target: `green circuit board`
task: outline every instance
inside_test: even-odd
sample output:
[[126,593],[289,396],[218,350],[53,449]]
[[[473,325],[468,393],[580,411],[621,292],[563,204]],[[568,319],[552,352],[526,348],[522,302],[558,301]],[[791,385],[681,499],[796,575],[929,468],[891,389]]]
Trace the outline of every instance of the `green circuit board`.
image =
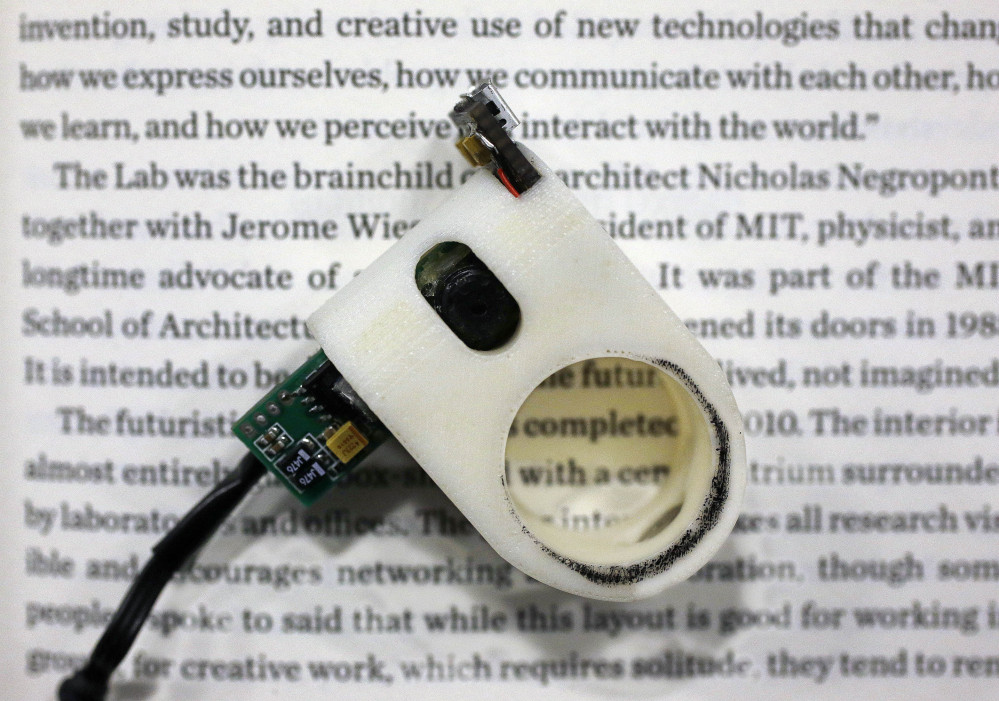
[[391,435],[351,387],[321,349],[269,392],[233,425],[233,431],[254,455],[277,476],[304,505],[309,506],[361,463]]

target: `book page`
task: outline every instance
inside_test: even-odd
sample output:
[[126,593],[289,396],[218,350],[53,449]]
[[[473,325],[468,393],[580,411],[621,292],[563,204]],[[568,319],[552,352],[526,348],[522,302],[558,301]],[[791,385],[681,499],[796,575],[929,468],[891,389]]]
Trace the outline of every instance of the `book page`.
[[[469,175],[447,113],[460,94],[489,74],[523,122],[515,135],[555,170],[721,365],[745,419],[749,485],[736,531],[715,558],[689,581],[649,600],[621,605],[580,599],[532,581],[501,559],[398,444],[387,444],[341,488],[306,510],[273,478],[267,479],[167,587],[112,684],[111,699],[415,698],[795,698],[988,696],[999,677],[998,439],[999,429],[999,166],[996,143],[999,84],[999,17],[991,3],[572,3],[561,7],[516,1],[469,6],[411,3],[7,3],[3,9],[2,179],[5,453],[2,499],[6,688],[11,698],[52,698],[60,680],[83,662],[151,548],[245,453],[229,428],[263,393],[317,350],[304,319],[422,219]],[[513,488],[557,519],[552,493],[579,472],[526,468]],[[668,482],[669,471],[644,444],[613,472],[619,481]],[[606,367],[589,369],[591,381],[628,375]]]

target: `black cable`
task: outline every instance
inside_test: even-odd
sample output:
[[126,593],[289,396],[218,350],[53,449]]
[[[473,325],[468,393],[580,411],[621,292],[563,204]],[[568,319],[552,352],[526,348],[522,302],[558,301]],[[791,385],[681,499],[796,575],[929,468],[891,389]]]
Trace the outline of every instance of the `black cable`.
[[152,556],[135,579],[84,666],[63,681],[58,690],[59,701],[101,701],[105,697],[110,677],[127,654],[162,590],[176,572],[214,533],[267,470],[253,454],[248,453],[230,473],[180,520],[152,549]]

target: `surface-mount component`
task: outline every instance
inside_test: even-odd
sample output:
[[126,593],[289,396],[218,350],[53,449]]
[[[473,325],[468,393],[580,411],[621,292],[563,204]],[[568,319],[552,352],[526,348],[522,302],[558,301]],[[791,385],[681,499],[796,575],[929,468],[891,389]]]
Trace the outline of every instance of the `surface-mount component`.
[[310,358],[263,398],[234,424],[233,430],[246,446],[275,474],[285,483],[304,505],[311,504],[360,463],[390,436],[380,421],[357,395],[321,350]]

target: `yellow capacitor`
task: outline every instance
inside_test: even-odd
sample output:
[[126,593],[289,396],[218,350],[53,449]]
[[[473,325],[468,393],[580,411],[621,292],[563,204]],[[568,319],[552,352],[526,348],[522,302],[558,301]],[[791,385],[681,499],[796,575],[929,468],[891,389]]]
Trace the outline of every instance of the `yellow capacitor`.
[[327,439],[326,444],[332,453],[344,463],[348,462],[368,445],[368,440],[349,420]]
[[492,154],[489,150],[476,135],[471,135],[458,140],[455,145],[470,164],[474,166],[481,166],[489,163],[492,159]]

